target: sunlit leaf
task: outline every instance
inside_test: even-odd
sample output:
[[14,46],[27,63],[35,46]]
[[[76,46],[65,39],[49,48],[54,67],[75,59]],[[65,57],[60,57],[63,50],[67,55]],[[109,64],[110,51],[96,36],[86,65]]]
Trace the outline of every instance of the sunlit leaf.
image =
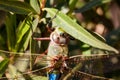
[[16,33],[17,31],[17,44],[21,42],[19,41],[21,41],[23,37],[30,28],[31,22],[30,24],[31,20],[31,19],[28,20],[26,19],[21,23],[20,24],[18,27]]
[[119,52],[115,49],[111,47],[103,42],[96,38],[81,26],[74,22],[71,18],[59,11],[57,14],[57,12],[58,10],[51,8],[47,8],[43,9],[46,10],[52,19],[56,14],[56,16],[53,20],[57,25],[58,26],[59,26],[69,34],[75,38],[81,41],[94,47],[99,48],[104,50],[113,51],[117,53]]
[[30,21],[31,23],[31,19],[26,19],[21,23],[20,24],[18,27],[16,31],[16,43],[15,47],[18,52],[20,48],[21,49],[23,46],[19,46],[21,45],[21,42],[26,33],[29,31],[31,25]]
[[[37,17],[33,20],[32,25],[32,30],[30,29],[28,33],[27,32],[25,39],[24,37],[23,41],[26,41],[22,44],[25,49],[26,49],[30,39],[31,37],[32,39],[32,35],[35,30],[37,27],[39,20],[39,18]],[[33,31],[33,32],[32,33],[32,31]]]
[[30,0],[30,3],[31,5],[38,14],[40,14],[40,7],[38,3],[38,0]]
[[22,23],[20,27],[17,31],[17,41],[16,48],[19,52],[20,51],[26,50],[27,47],[30,39],[33,33],[32,34],[32,29],[34,31],[36,28],[39,20],[38,17],[32,22],[30,19],[25,19]]
[[28,4],[24,2],[18,1],[14,1],[6,0],[8,1],[4,0],[0,0],[0,10],[10,11],[11,12],[19,14],[27,14],[31,12],[36,13],[34,9]]

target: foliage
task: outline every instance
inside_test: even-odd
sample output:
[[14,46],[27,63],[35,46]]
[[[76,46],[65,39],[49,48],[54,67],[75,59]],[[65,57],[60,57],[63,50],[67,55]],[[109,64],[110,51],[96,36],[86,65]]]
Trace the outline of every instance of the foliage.
[[[96,8],[101,8],[105,9],[111,1],[112,0],[84,0],[86,1],[78,0],[68,0],[70,1],[63,0],[59,1],[57,0],[53,0],[53,2],[49,0],[22,0],[24,1],[18,0],[0,0],[0,10],[5,12],[5,17],[4,15],[5,20],[4,23],[1,25],[0,30],[0,42],[1,40],[0,47],[0,56],[5,60],[0,60],[0,77],[4,77],[18,79],[20,78],[16,78],[20,76],[22,80],[25,80],[24,73],[24,72],[28,70],[28,67],[33,68],[34,59],[32,56],[34,53],[38,53],[45,50],[46,48],[47,42],[42,42],[40,43],[34,40],[33,41],[33,37],[44,37],[49,36],[49,32],[46,27],[52,20],[52,27],[56,27],[56,26],[60,27],[67,33],[74,38],[78,40],[79,40],[80,45],[77,45],[82,48],[80,49],[84,51],[83,46],[86,45],[90,48],[88,48],[84,50],[88,52],[87,55],[91,52],[91,47],[94,47],[102,50],[117,53],[119,51],[112,47],[105,43],[105,42],[101,36],[91,31],[91,32],[85,29],[83,24],[87,25],[91,22],[97,24],[97,20],[96,23],[90,19],[93,17],[99,18],[100,16],[96,14],[92,16],[88,14],[92,11],[94,12],[98,9]],[[76,15],[79,13],[83,13],[83,15],[88,15],[88,16],[89,17],[85,16],[86,20],[78,22],[77,17],[75,17],[75,13]],[[36,75],[27,75],[33,80],[38,80],[40,76],[36,77],[32,77]],[[24,59],[27,61],[19,61],[19,59]],[[22,57],[20,56],[26,54],[29,56],[24,56]],[[48,78],[44,77],[41,77],[44,79],[45,78],[45,80]],[[83,6],[81,8],[81,5],[85,5]],[[49,18],[52,19],[48,21]],[[102,6],[105,5],[105,7]]]

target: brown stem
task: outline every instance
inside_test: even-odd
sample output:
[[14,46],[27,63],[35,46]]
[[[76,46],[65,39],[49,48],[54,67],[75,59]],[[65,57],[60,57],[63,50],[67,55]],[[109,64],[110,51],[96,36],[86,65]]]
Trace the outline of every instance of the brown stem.
[[41,6],[40,6],[42,10],[44,8],[46,4],[46,0],[41,0]]

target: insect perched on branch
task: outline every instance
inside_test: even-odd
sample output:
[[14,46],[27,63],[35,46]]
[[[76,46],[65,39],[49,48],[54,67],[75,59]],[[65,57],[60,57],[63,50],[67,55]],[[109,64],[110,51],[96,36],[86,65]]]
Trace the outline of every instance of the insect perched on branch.
[[[75,77],[79,79],[76,80],[85,80],[85,79],[89,80],[96,79],[105,80],[109,80],[109,79],[102,77],[96,76],[82,72],[75,70],[71,70],[73,69],[69,68],[69,64],[73,64],[76,63],[74,64],[78,63],[77,64],[81,62],[91,60],[98,59],[107,58],[108,56],[107,54],[97,55],[98,54],[89,56],[78,55],[70,57],[68,55],[68,48],[67,44],[69,41],[69,39],[68,34],[63,31],[60,27],[56,27],[55,31],[51,33],[50,37],[50,41],[48,49],[47,58],[48,61],[47,62],[49,68],[47,72],[48,72],[48,74],[49,80],[69,80],[71,76],[75,78]],[[72,74],[68,77],[65,77],[67,76],[64,76],[68,74]],[[39,40],[38,38],[35,39]]]
[[[4,79],[3,80],[7,78],[7,79],[18,80],[24,78],[24,74],[25,75],[31,76],[29,75],[34,74],[37,72],[40,72],[39,76],[46,72],[48,76],[48,79],[51,80],[111,80],[111,79],[98,76],[97,76],[83,72],[79,71],[79,67],[80,69],[82,65],[82,62],[88,61],[97,60],[104,58],[107,58],[115,55],[101,54],[96,54],[86,55],[82,55],[68,56],[69,50],[68,52],[68,47],[69,37],[67,33],[63,31],[60,27],[56,27],[54,31],[50,34],[50,38],[45,38],[46,40],[50,40],[49,46],[48,47],[47,54],[46,54],[42,56],[40,54],[40,58],[38,54],[24,54],[24,57],[17,60],[22,61],[22,62],[26,60],[26,56],[28,58],[30,57],[28,56],[38,56],[38,60],[37,58],[35,62],[36,63],[36,65],[39,60],[42,64],[43,63],[42,60],[44,57],[46,60],[45,59],[47,66],[44,67],[37,70],[36,70],[21,72],[18,70],[19,72],[19,75],[16,75],[13,77],[9,77],[9,75],[6,77],[4,77],[0,78],[0,79]],[[75,64],[76,66],[71,68],[70,64]],[[44,39],[42,38],[34,38],[38,40]],[[0,51],[1,52],[8,53],[5,51]],[[16,70],[16,74],[18,74],[16,69],[15,72]],[[15,68],[13,67],[9,66],[11,67],[9,68]],[[11,53],[13,52],[8,52]],[[6,75],[8,74],[7,72]],[[24,58],[25,56],[25,60]],[[29,60],[31,59],[29,59],[27,59]],[[18,61],[17,63],[19,63]],[[46,78],[45,80],[47,80]]]

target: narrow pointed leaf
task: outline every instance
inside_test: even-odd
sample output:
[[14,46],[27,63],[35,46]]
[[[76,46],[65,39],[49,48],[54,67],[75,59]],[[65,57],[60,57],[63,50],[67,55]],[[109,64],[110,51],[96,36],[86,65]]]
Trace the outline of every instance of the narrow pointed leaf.
[[117,53],[118,53],[118,51],[110,46],[108,45],[96,38],[81,26],[74,22],[71,18],[59,11],[57,14],[57,12],[58,10],[51,8],[47,8],[43,9],[46,10],[52,19],[55,15],[57,16],[53,19],[53,23],[54,22],[58,25],[56,26],[60,26],[62,29],[75,38],[81,41],[94,47],[99,48],[104,50],[113,51]]
[[4,0],[0,0],[0,10],[10,11],[11,12],[19,14],[27,14],[31,12],[36,13],[34,9],[28,4],[24,2],[18,1],[12,1],[8,0],[10,1],[6,0],[8,1]]

